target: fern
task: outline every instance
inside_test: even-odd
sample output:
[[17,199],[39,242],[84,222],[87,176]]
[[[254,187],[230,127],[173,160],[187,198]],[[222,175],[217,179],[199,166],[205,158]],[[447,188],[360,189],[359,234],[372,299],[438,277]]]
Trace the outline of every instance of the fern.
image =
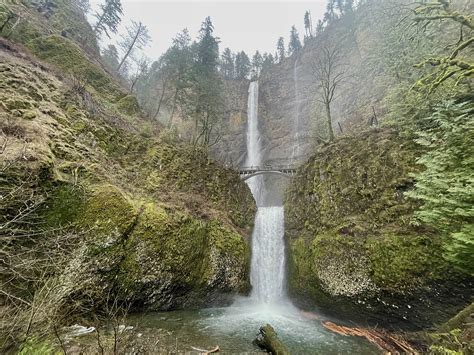
[[436,107],[432,114],[424,119],[426,129],[417,132],[418,136],[417,143],[426,148],[426,153],[421,156],[417,162],[426,168],[415,176],[417,182],[415,190],[409,193],[410,196],[422,201],[422,205],[416,216],[419,220],[432,226],[446,236],[445,243],[445,258],[468,274],[474,275],[474,103],[470,102],[459,103],[452,101],[446,101]]

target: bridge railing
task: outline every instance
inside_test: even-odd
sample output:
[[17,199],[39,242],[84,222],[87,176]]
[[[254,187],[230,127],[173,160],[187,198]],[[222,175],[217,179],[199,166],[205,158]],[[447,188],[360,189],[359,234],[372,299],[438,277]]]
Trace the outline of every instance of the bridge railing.
[[239,170],[242,173],[248,172],[263,171],[293,171],[297,169],[297,167],[296,166],[288,165],[279,165],[273,166],[267,165],[263,165],[261,166],[252,166],[240,167]]

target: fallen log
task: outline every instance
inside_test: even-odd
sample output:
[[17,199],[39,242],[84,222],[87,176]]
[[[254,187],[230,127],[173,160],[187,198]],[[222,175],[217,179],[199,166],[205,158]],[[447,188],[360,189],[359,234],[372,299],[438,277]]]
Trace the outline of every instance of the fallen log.
[[266,350],[274,355],[289,355],[290,353],[286,347],[278,337],[276,332],[270,324],[266,324],[266,325],[259,328],[259,333],[254,341],[254,344],[263,349]]
[[367,328],[349,327],[341,326],[329,321],[323,321],[322,324],[325,328],[341,335],[348,336],[354,336],[365,337],[370,342],[375,345],[381,350],[388,354],[394,354],[402,353],[415,354],[420,352],[411,346],[408,342],[394,335],[388,333],[382,330]]

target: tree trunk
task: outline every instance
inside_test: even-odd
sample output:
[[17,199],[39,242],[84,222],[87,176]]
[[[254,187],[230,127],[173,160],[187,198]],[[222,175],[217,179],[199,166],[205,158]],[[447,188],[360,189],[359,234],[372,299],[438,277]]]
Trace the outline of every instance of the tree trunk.
[[[153,118],[156,119],[160,111],[164,97],[166,88],[167,80],[166,78],[164,81],[163,81],[161,94],[159,99],[158,106],[154,115]],[[171,125],[167,126],[170,127],[170,126]],[[170,122],[171,124],[171,119]]]
[[94,27],[93,30],[96,35],[98,34],[98,31],[99,27],[102,23],[103,19],[105,15],[105,11],[103,11],[103,12],[97,23]]
[[334,134],[332,126],[332,121],[330,107],[330,103],[326,103],[326,107],[327,123],[328,127],[329,141],[333,141],[334,139]]
[[120,63],[116,70],[118,72],[130,54],[139,36],[141,31],[141,27],[139,27],[135,36],[131,44],[123,58]]
[[289,355],[290,353],[288,350],[278,337],[277,334],[271,325],[267,324],[259,329],[259,333],[254,341],[255,344],[261,348],[270,352],[274,355]]

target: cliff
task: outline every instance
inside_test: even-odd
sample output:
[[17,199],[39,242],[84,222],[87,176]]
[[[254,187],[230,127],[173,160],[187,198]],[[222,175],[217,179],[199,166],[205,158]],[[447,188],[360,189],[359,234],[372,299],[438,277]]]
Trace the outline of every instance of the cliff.
[[[7,326],[9,332],[42,331],[74,318],[107,312],[112,301],[133,310],[191,308],[228,303],[234,294],[248,292],[250,254],[249,239],[256,206],[249,189],[233,170],[222,168],[203,151],[174,140],[156,123],[143,116],[135,98],[127,93],[95,58],[96,42],[90,28],[70,2],[50,1],[46,13],[34,3],[9,3],[0,5],[0,18],[7,19],[1,33],[6,39],[0,39],[0,123],[2,144],[0,177],[2,192],[0,227],[7,244],[2,251],[1,289],[2,314],[16,315],[15,322]],[[39,308],[30,309],[34,298]],[[20,19],[15,27],[15,17]]]
[[289,249],[289,292],[302,302],[309,300],[334,313],[343,312],[346,316],[358,319],[367,317],[396,326],[422,327],[447,319],[464,305],[470,302],[470,289],[472,285],[469,277],[456,271],[443,256],[442,237],[431,228],[423,224],[417,225],[412,224],[414,212],[420,207],[416,201],[407,197],[406,192],[412,190],[414,185],[413,174],[422,169],[415,162],[421,151],[415,143],[392,128],[370,130],[353,136],[342,138],[318,150],[299,170],[287,191],[285,203],[286,215],[286,233]]

